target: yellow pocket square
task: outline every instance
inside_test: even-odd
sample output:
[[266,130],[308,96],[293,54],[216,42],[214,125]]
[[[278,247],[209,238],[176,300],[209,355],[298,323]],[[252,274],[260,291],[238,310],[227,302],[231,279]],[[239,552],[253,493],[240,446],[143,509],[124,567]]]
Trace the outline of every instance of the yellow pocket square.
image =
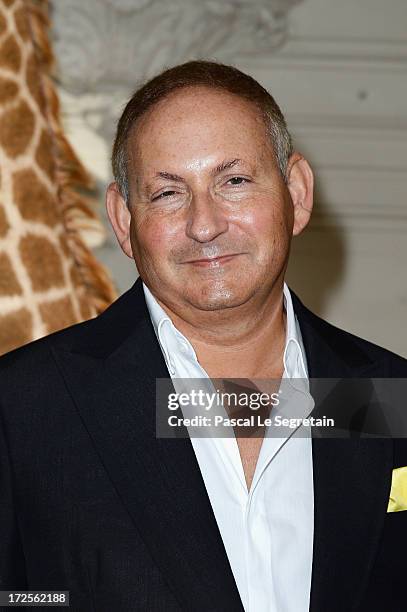
[[393,468],[391,489],[387,511],[388,512],[398,512],[407,510],[407,466],[398,468],[394,469]]

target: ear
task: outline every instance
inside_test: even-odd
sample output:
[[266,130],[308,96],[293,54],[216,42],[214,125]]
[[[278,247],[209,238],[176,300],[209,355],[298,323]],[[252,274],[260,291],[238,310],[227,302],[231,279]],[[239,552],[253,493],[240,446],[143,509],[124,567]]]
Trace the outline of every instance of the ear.
[[313,205],[313,189],[314,181],[312,169],[309,164],[300,153],[294,152],[289,159],[287,169],[287,186],[290,193],[294,209],[294,214],[293,235],[295,236],[301,233],[308,223],[311,216]]
[[108,187],[106,193],[106,208],[109,219],[118,241],[123,251],[128,257],[133,258],[133,254],[130,241],[130,230],[131,214],[127,205],[119,190],[118,186],[116,182],[112,182]]

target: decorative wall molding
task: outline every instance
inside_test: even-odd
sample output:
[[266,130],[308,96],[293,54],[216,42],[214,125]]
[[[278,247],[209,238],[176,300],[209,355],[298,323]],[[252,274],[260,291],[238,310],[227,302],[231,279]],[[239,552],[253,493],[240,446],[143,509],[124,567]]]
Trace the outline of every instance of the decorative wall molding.
[[394,235],[404,235],[407,231],[407,214],[405,208],[401,206],[395,206],[389,201],[381,203],[381,206],[373,207],[369,204],[353,204],[348,202],[340,208],[338,205],[332,211],[332,205],[323,201],[316,202],[311,224],[307,231],[311,232],[323,230],[331,230],[338,231],[339,226],[343,232],[354,232],[359,235],[367,233],[374,233],[383,236],[383,233]]
[[319,115],[308,113],[290,113],[289,118],[290,127],[294,127],[297,133],[311,134],[315,136],[326,137],[327,133],[339,138],[348,138],[348,131],[363,139],[370,139],[375,136],[380,139],[387,138],[394,140],[406,140],[407,136],[407,117],[392,117],[383,115],[372,115],[365,117],[358,115],[325,113],[324,115]]
[[268,53],[281,46],[285,39],[287,31],[287,15],[290,9],[302,0],[85,0],[65,0],[61,2],[54,0],[52,4],[52,15],[56,54],[59,60],[60,76],[63,87],[78,94],[90,91],[106,91],[109,87],[133,88],[137,79],[147,77],[167,66],[194,58],[215,56],[233,58],[236,54],[255,53]]
[[407,63],[407,44],[406,40],[362,39],[350,39],[346,36],[333,38],[311,38],[290,35],[289,41],[279,51],[279,58],[297,60],[317,59],[336,63],[349,61],[358,64],[365,63],[369,65],[375,64],[379,66],[390,65],[405,67]]
[[168,66],[192,59],[214,57],[233,63],[237,56],[269,54],[284,44],[288,27],[287,17],[290,9],[303,0],[85,0],[52,0],[51,13],[55,53],[58,61],[58,76],[62,97],[75,97],[75,103],[70,105],[68,121],[82,122],[85,128],[102,137],[109,149],[113,138],[116,120],[123,104],[139,82]]

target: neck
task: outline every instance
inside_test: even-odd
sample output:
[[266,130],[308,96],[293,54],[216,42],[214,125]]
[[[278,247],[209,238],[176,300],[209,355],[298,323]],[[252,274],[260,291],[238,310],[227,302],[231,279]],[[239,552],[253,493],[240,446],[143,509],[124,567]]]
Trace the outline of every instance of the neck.
[[199,311],[198,316],[194,313],[174,312],[164,304],[159,302],[170,317],[177,329],[187,337],[193,346],[200,364],[212,378],[231,378],[279,378],[283,371],[283,357],[286,334],[286,315],[283,303],[283,287],[282,282],[279,286],[275,286],[267,296],[257,298],[255,303],[247,303],[235,308],[229,308],[216,311]]

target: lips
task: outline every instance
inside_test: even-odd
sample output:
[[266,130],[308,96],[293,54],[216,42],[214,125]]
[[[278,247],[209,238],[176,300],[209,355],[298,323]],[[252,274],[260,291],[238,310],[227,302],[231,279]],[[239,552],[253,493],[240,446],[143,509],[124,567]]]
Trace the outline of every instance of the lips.
[[236,254],[229,254],[216,257],[207,258],[203,258],[195,260],[191,260],[186,262],[185,263],[200,267],[217,267],[227,263],[240,254],[238,253]]

